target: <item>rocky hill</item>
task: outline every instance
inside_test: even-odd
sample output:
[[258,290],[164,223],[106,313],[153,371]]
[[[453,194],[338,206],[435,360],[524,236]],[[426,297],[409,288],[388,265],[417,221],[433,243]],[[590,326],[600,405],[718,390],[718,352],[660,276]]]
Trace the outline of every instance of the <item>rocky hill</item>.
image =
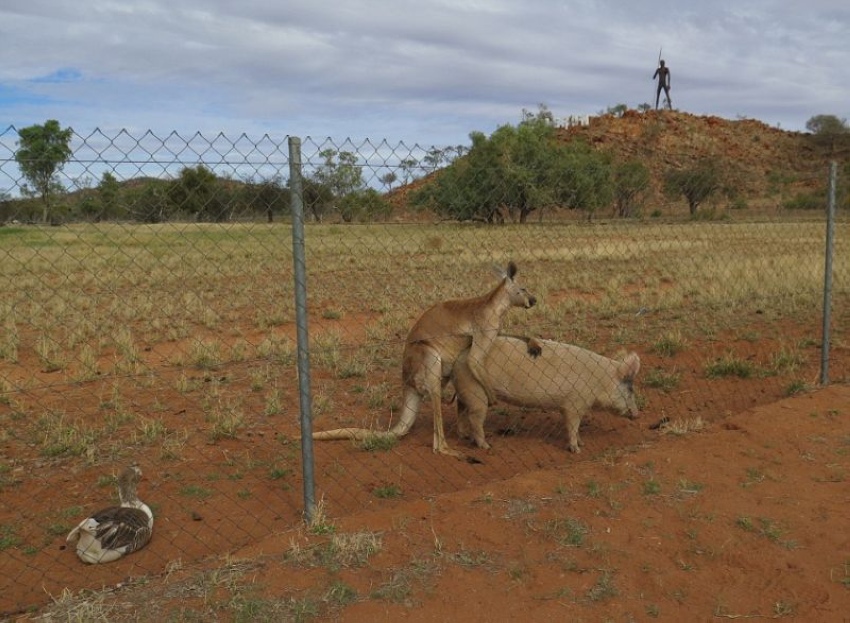
[[673,111],[655,111],[641,112],[630,110],[621,116],[607,115],[591,118],[589,125],[559,129],[559,136],[564,141],[583,140],[597,148],[611,152],[618,159],[639,158],[649,169],[656,180],[667,170],[681,168],[705,158],[715,159],[747,195],[761,195],[780,180],[799,191],[825,180],[829,160],[834,159],[847,161],[850,150],[850,145],[846,140],[837,145],[828,145],[809,134],[782,130],[753,119],[730,120],[712,116],[699,116]]
[[[661,181],[665,172],[687,167],[703,159],[711,159],[723,170],[725,178],[749,207],[774,207],[793,197],[824,193],[830,160],[846,164],[850,159],[850,133],[834,144],[825,142],[810,134],[783,130],[753,119],[730,120],[714,116],[700,116],[674,111],[646,111],[629,110],[620,116],[610,114],[591,117],[588,124],[557,129],[558,137],[564,141],[584,141],[596,149],[610,153],[616,161],[635,159],[642,161],[650,171],[655,195],[651,201],[657,205],[662,202]],[[391,192],[389,198],[398,212],[411,216],[406,209],[409,192],[429,182],[427,177]]]

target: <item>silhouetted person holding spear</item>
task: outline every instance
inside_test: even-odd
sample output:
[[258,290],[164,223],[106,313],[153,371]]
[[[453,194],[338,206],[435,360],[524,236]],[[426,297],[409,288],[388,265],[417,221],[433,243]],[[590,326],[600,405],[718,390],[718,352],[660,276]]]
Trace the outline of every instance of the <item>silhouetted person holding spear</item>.
[[659,60],[659,66],[656,70],[652,80],[658,79],[658,84],[656,96],[656,102],[655,109],[658,110],[659,104],[659,100],[662,89],[664,90],[666,97],[667,107],[672,110],[672,104],[670,96],[671,73],[664,60]]

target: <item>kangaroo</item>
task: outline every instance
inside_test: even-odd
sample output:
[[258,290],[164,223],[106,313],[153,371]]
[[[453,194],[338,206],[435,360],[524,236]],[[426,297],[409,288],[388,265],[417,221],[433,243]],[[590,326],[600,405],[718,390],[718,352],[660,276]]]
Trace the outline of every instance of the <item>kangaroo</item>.
[[[486,358],[486,381],[497,397],[511,404],[547,409],[558,408],[564,416],[568,435],[569,450],[576,453],[580,451],[579,427],[583,416],[595,405],[612,409],[633,419],[639,415],[633,388],[633,381],[640,368],[640,357],[632,351],[620,360],[614,360],[577,346],[548,340],[535,340],[542,348],[542,354],[535,356],[530,352],[528,339],[505,336],[497,336],[491,345]],[[469,355],[463,352],[455,362],[452,379],[456,390],[458,402],[458,430],[461,437],[471,438],[479,448],[489,449],[483,429],[488,407],[488,396],[468,365]]]
[[[501,282],[487,294],[472,298],[439,302],[426,310],[415,323],[408,334],[404,346],[402,368],[403,404],[400,421],[388,431],[377,431],[361,428],[345,428],[313,433],[313,440],[350,439],[360,440],[370,437],[401,437],[407,434],[415,422],[422,400],[430,395],[434,422],[433,451],[463,459],[463,454],[450,448],[445,437],[441,408],[442,389],[450,377],[455,360],[461,352],[466,352],[468,375],[483,392],[485,402],[495,402],[495,394],[491,391],[483,365],[487,352],[497,337],[505,315],[511,307],[530,308],[536,304],[536,298],[516,282],[517,266],[511,261],[504,272],[500,272]],[[529,351],[535,351],[534,345],[528,344]]]

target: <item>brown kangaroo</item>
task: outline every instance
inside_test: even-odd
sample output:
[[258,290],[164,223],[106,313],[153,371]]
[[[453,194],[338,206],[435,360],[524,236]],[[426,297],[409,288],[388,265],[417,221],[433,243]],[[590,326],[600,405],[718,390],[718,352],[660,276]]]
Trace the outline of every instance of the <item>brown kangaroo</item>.
[[468,352],[467,358],[469,374],[482,388],[487,400],[495,400],[494,394],[490,391],[483,366],[488,350],[498,335],[504,316],[511,307],[531,308],[537,300],[515,281],[517,266],[510,261],[498,286],[484,295],[472,298],[440,302],[427,309],[415,323],[407,336],[403,353],[402,380],[404,391],[402,412],[399,422],[388,431],[377,431],[361,428],[345,428],[313,433],[313,438],[319,440],[344,439],[362,440],[371,437],[401,437],[407,434],[415,422],[422,400],[430,395],[434,424],[433,447],[435,452],[463,458],[463,454],[450,448],[445,437],[441,408],[442,388],[450,377],[455,360],[461,352]]

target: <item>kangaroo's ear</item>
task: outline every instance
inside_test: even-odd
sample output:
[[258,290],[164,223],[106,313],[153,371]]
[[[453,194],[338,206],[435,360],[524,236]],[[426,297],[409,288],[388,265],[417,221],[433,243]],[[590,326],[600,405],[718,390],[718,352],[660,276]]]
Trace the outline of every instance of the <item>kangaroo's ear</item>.
[[621,380],[633,380],[638,374],[640,367],[640,359],[636,352],[631,352],[624,357],[620,362],[617,369],[618,375]]
[[510,261],[507,266],[507,270],[506,271],[507,277],[513,280],[517,273],[517,268],[516,264],[512,261]]

